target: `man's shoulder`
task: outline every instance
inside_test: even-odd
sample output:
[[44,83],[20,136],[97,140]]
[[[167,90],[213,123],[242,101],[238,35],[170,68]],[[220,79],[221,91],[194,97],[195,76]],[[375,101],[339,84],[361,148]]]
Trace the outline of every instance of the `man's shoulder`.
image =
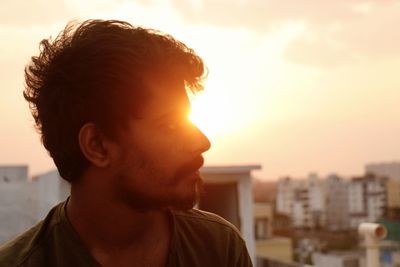
[[217,236],[220,235],[235,235],[238,239],[242,239],[239,231],[236,226],[220,216],[216,214],[209,212],[197,209],[191,209],[186,211],[175,211],[173,212],[177,222],[178,226],[180,226],[188,228],[188,227],[201,232],[203,231],[210,232]]
[[192,209],[187,211],[177,211],[173,212],[174,220],[174,236],[172,242],[172,250],[175,256],[175,262],[170,266],[247,266],[252,266],[245,243],[241,235],[236,226],[216,214],[196,209]]
[[24,266],[23,264],[44,246],[47,239],[53,228],[57,223],[53,216],[60,204],[51,210],[45,219],[39,222],[26,231],[15,238],[11,240],[0,246],[0,267],[11,267]]
[[32,227],[12,240],[6,243],[0,247],[0,267],[6,266],[12,267],[21,266],[25,259],[29,257],[29,255],[33,252],[40,242],[40,233],[43,225],[43,221],[42,221]]
[[200,221],[204,223],[218,225],[222,227],[226,227],[234,230],[237,231],[236,227],[231,223],[225,219],[218,215],[210,212],[194,208],[186,211],[173,211],[173,212],[175,216],[184,219],[182,220],[196,221]]

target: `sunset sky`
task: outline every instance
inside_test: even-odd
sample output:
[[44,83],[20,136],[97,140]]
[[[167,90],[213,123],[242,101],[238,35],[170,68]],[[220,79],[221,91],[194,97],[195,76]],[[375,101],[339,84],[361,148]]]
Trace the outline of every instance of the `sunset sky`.
[[274,179],[284,175],[302,177],[312,171],[324,175],[334,172],[347,176],[361,174],[365,163],[400,160],[400,1],[330,0],[326,1],[308,0],[228,0],[121,1],[117,0],[84,1],[76,0],[51,0],[11,1],[0,0],[0,164],[28,164],[31,176],[53,169],[54,165],[42,147],[22,92],[24,86],[23,69],[31,56],[38,54],[38,44],[41,39],[54,36],[72,19],[80,21],[90,18],[121,19],[141,26],[155,28],[172,35],[194,49],[204,60],[209,70],[205,91],[194,100],[192,118],[211,139],[213,146],[205,155],[206,165],[261,164],[263,169],[254,175],[259,178]]

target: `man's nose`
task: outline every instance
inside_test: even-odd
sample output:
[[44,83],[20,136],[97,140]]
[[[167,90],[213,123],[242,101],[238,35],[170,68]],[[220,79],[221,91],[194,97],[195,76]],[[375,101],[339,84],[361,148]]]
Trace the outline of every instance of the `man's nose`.
[[193,125],[193,138],[191,146],[191,149],[194,154],[201,154],[205,152],[210,149],[211,145],[211,144],[208,138],[207,137],[197,126]]

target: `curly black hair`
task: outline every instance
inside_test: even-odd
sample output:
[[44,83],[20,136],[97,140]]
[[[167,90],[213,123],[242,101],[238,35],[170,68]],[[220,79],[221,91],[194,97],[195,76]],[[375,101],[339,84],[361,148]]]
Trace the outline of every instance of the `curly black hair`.
[[[106,133],[112,135],[115,124],[125,119],[127,115],[137,114],[147,99],[145,77],[166,77],[173,76],[181,79],[193,93],[203,89],[202,82],[205,75],[205,68],[202,60],[194,51],[172,37],[155,30],[132,26],[127,22],[115,20],[88,20],[81,23],[70,22],[53,41],[51,37],[40,42],[40,55],[31,57],[31,61],[25,68],[25,79],[26,85],[23,94],[29,105],[43,144],[53,159],[61,176],[68,181],[72,182],[80,177],[89,164],[79,147],[78,136],[81,127],[88,122],[93,122]],[[133,112],[124,112],[127,108]]]

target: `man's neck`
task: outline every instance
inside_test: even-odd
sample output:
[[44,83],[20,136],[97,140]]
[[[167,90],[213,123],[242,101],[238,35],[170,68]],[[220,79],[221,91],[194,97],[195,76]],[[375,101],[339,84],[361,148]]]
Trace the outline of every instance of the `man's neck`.
[[71,196],[67,204],[67,217],[75,230],[94,258],[104,266],[111,262],[115,266],[122,266],[126,264],[116,264],[116,259],[134,260],[135,255],[142,259],[146,259],[146,255],[151,256],[151,260],[155,260],[160,263],[165,263],[168,252],[171,235],[171,230],[168,214],[166,210],[154,210],[146,212],[136,210],[122,203],[117,202],[102,192],[91,192],[96,190],[86,188],[81,184],[75,188],[72,184]]

